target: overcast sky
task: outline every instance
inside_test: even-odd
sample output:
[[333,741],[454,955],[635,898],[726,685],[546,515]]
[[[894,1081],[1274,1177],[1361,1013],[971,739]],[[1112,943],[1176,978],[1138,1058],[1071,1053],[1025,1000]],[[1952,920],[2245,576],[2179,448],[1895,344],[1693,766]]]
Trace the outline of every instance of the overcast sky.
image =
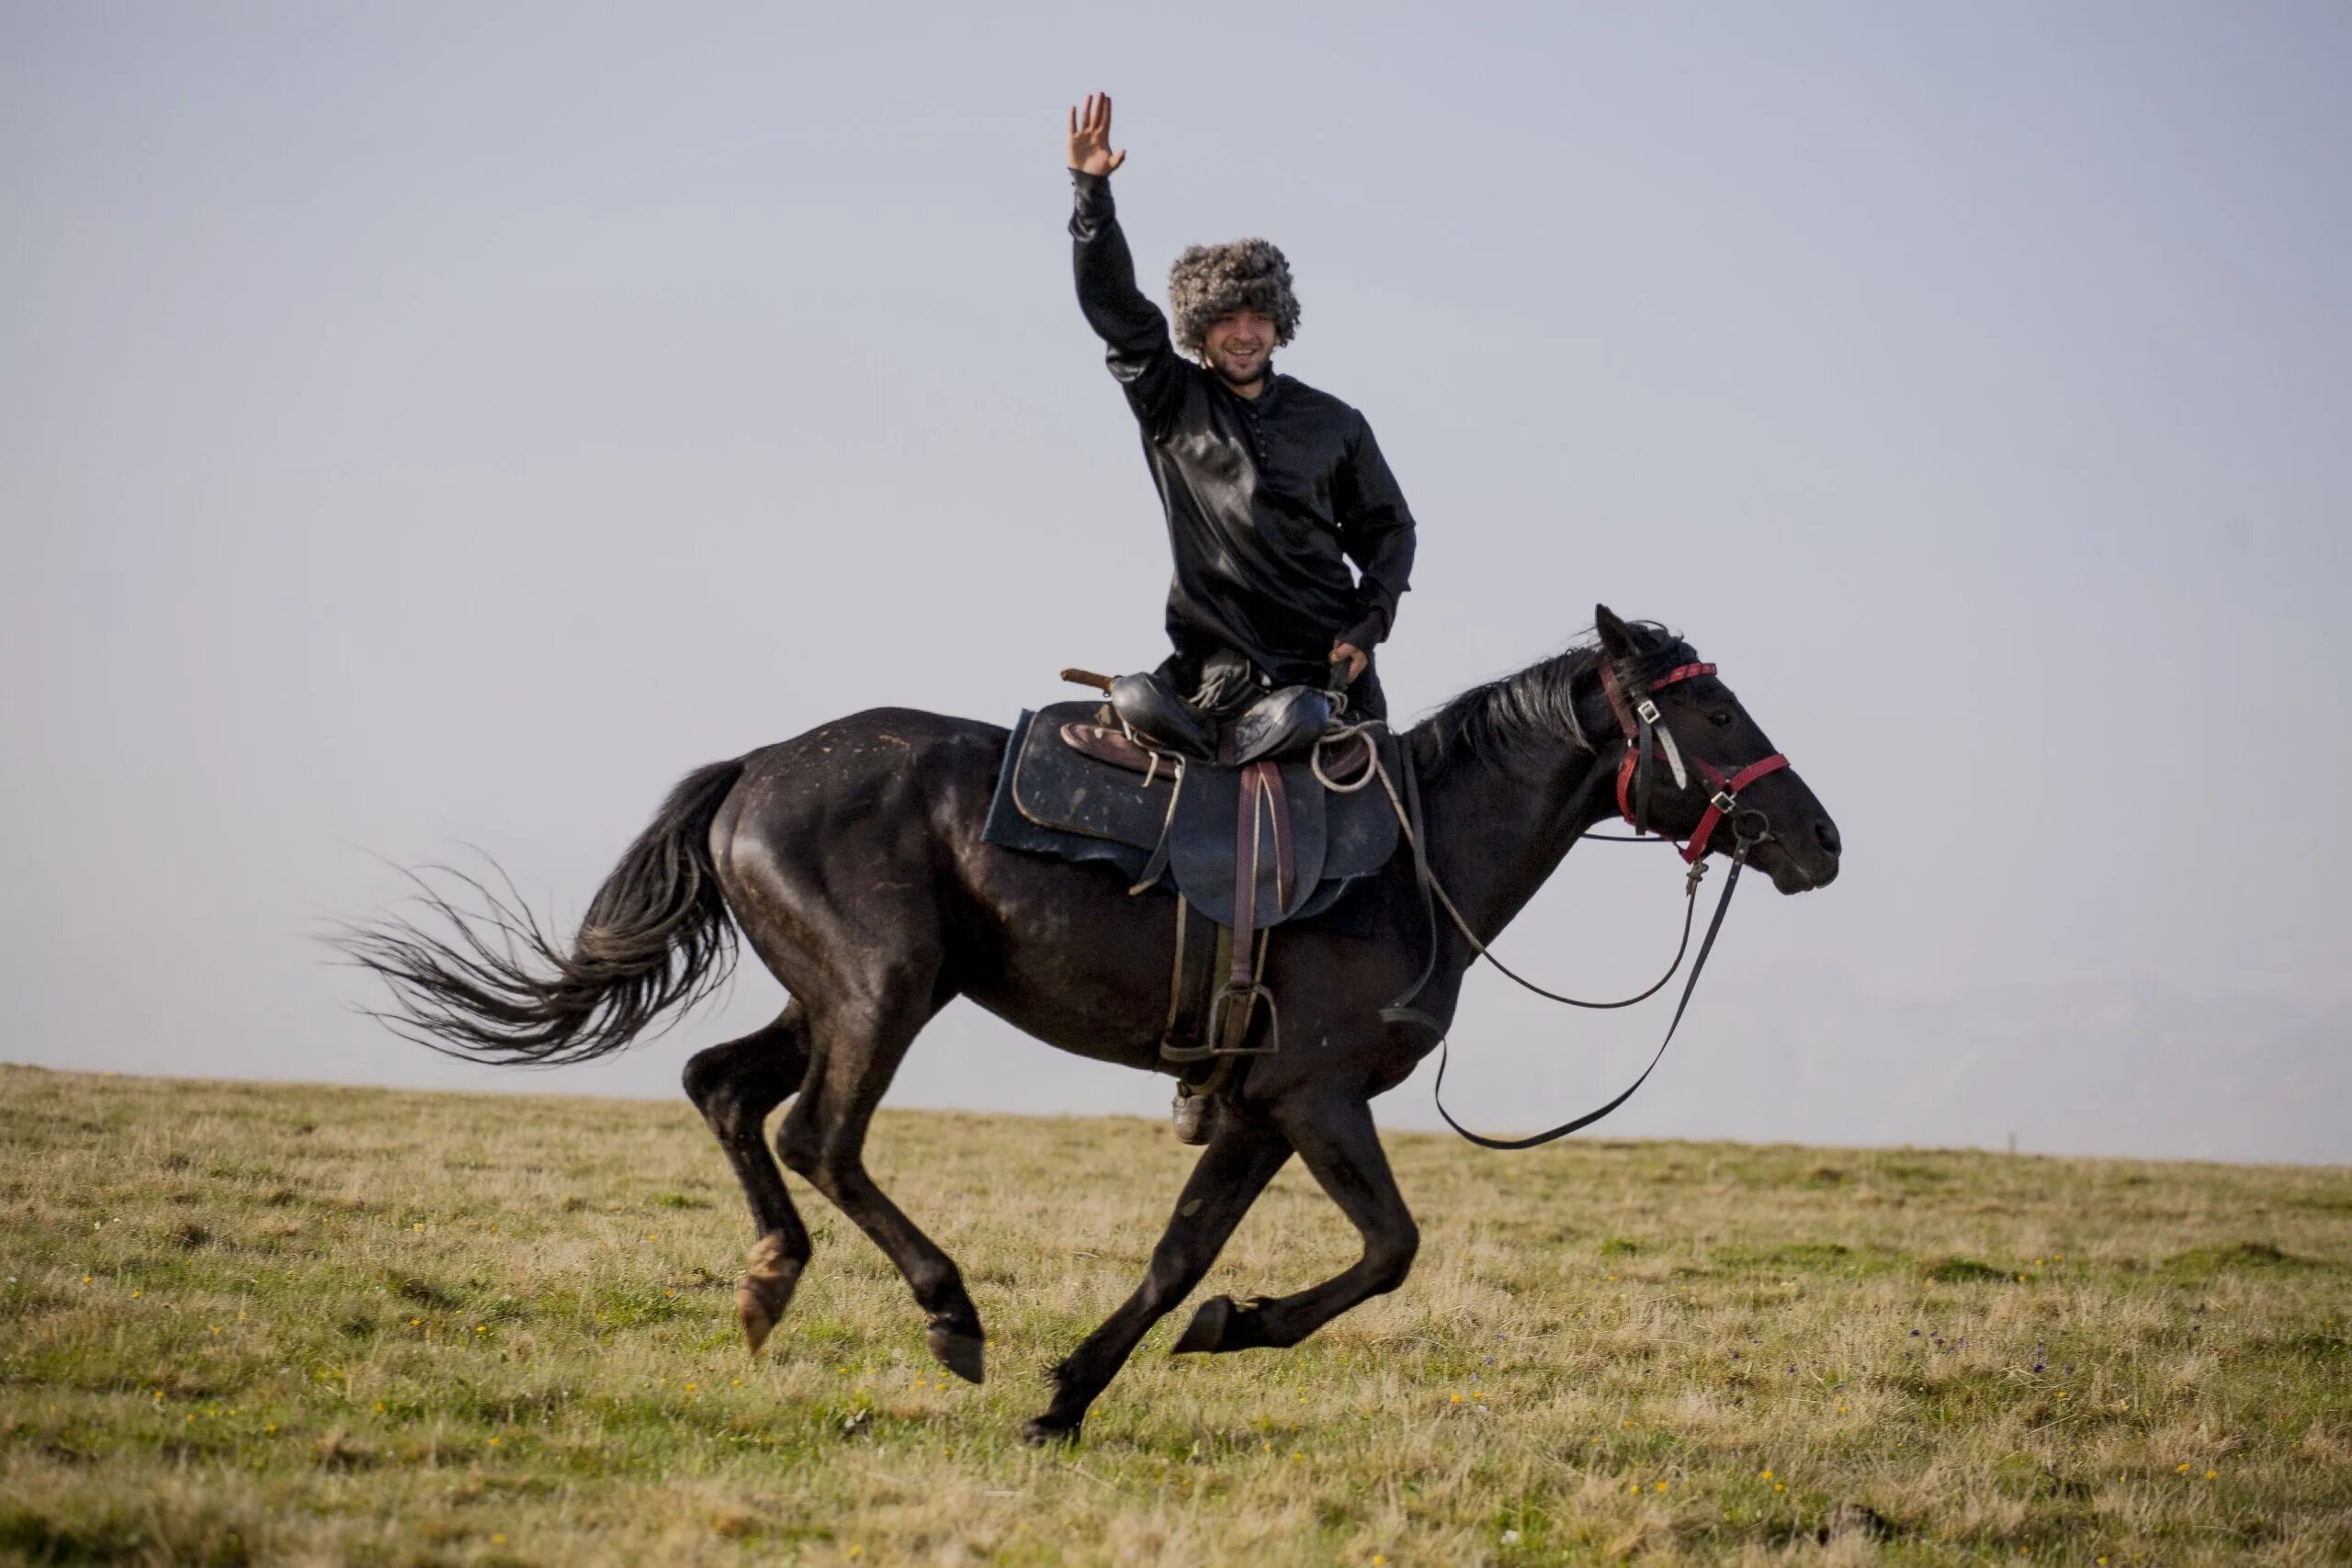
[[[2352,491],[2352,12],[2339,6],[1996,5],[1061,7],[8,5],[0,21],[0,978],[13,1005],[0,1059],[141,1072],[669,1094],[688,1049],[752,1028],[777,1001],[755,964],[721,1006],[598,1068],[503,1076],[435,1059],[351,1014],[363,983],[325,964],[309,932],[397,891],[386,866],[481,847],[570,919],[678,774],[869,705],[901,704],[1001,720],[1056,696],[1058,667],[1139,668],[1159,659],[1167,546],[1131,421],[1070,297],[1063,116],[1090,89],[1117,96],[1118,198],[1148,288],[1184,243],[1263,233],[1291,256],[1305,321],[1279,367],[1364,409],[1420,520],[1420,561],[1383,669],[1400,716],[1561,647],[1602,602],[1687,632],[1838,818],[1846,874],[1824,894],[1744,897],[1680,1043],[1612,1133],[2352,1161],[2346,809]],[[1456,1027],[1456,1111],[1497,1130],[1569,1116],[1631,1079],[1664,1016],[1560,1013],[1478,978]],[[1668,859],[1598,845],[1580,852],[1498,946],[1522,970],[1587,993],[1643,983],[1671,949],[1679,879]],[[1057,1055],[959,1004],[916,1047],[894,1103],[1159,1113],[1168,1083]],[[1390,1125],[1432,1125],[1425,1074],[1381,1102]]]

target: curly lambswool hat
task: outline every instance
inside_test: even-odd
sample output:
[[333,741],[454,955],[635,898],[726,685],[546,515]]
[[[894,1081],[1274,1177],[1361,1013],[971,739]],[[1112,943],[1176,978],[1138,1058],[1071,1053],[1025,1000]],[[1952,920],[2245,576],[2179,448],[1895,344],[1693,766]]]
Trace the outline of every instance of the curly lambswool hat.
[[1290,344],[1301,315],[1289,266],[1281,250],[1264,239],[1250,238],[1216,245],[1188,247],[1170,267],[1170,297],[1173,319],[1173,337],[1180,350],[1198,355],[1209,327],[1223,315],[1243,309],[1260,311],[1275,321],[1277,347]]

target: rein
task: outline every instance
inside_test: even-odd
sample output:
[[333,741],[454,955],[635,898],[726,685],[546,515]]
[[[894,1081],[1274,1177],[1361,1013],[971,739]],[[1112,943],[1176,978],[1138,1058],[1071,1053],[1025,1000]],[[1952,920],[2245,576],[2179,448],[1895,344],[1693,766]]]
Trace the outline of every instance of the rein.
[[[1374,752],[1367,773],[1380,777],[1411,848],[1431,934],[1429,958],[1414,985],[1381,1013],[1383,1021],[1418,1023],[1438,1036],[1440,1060],[1432,1098],[1440,1115],[1457,1134],[1481,1147],[1509,1151],[1536,1147],[1587,1127],[1624,1104],[1655,1070],[1683,1020],[1753,848],[1772,837],[1769,818],[1759,809],[1739,806],[1738,794],[1755,781],[1790,766],[1778,751],[1727,776],[1702,759],[1697,762],[1713,786],[1700,821],[1679,853],[1690,867],[1685,882],[1686,907],[1680,941],[1669,969],[1642,993],[1618,1001],[1591,1002],[1555,993],[1521,977],[1492,954],[1438,882],[1427,855],[1417,771],[1408,746],[1399,754],[1406,783],[1401,795]],[[1441,1091],[1451,1052],[1448,1031],[1431,1015],[1408,1005],[1432,977],[1437,961],[1435,907],[1442,907],[1473,952],[1522,987],[1556,1003],[1598,1010],[1630,1007],[1659,992],[1679,968],[1688,948],[1709,842],[1718,824],[1729,818],[1735,838],[1730,871],[1665,1035],[1639,1077],[1606,1104],[1545,1132],[1517,1139],[1496,1139],[1465,1128],[1444,1107]],[[1647,825],[1652,750],[1661,750],[1678,788],[1689,786],[1688,771],[1653,696],[1657,688],[1716,671],[1715,664],[1679,665],[1628,696],[1627,682],[1611,661],[1600,666],[1602,689],[1625,737],[1625,751],[1615,772],[1618,811],[1634,829],[1634,836],[1590,835],[1609,841],[1657,842]],[[1566,809],[1573,817],[1605,772],[1597,763]]]

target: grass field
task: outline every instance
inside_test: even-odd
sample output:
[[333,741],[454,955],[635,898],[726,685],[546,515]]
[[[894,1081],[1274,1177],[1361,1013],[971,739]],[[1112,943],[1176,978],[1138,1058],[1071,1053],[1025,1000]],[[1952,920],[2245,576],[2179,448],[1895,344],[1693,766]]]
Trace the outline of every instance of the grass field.
[[[1031,1450],[1014,1429],[1044,1403],[1039,1375],[1133,1287],[1191,1156],[1147,1122],[886,1113],[872,1149],[882,1182],[962,1263],[992,1337],[988,1385],[962,1385],[929,1361],[911,1300],[866,1240],[799,1188],[819,1253],[789,1317],[757,1363],[741,1351],[731,1292],[749,1228],[728,1168],[686,1105],[143,1080],[0,1067],[0,1559],[41,1562],[989,1563],[1508,1564],[1612,1560],[2158,1562],[2352,1561],[2352,1171],[1595,1141],[1506,1157],[1426,1134],[1389,1140],[1425,1240],[1412,1281],[1292,1351],[1170,1359],[1174,1313],[1097,1406],[1078,1450]],[[1346,1264],[1353,1235],[1295,1165],[1258,1206],[1203,1292],[1289,1292]]]

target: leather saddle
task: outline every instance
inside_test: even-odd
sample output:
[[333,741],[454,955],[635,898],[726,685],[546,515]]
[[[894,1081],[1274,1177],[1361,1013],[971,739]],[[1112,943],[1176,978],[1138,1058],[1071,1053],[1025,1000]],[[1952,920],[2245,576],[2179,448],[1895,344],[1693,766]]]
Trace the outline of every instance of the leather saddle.
[[[1375,744],[1394,776],[1396,739],[1381,731],[1359,733],[1297,760],[1235,765],[1174,755],[1138,744],[1101,701],[1077,701],[1023,713],[1013,730],[982,838],[985,842],[1079,861],[1100,860],[1121,867],[1138,893],[1156,887],[1170,890],[1222,928],[1258,932],[1329,910],[1352,883],[1380,871],[1400,841],[1396,816],[1385,790],[1368,774]],[[1315,776],[1317,765],[1332,782],[1366,787],[1335,794]]]

